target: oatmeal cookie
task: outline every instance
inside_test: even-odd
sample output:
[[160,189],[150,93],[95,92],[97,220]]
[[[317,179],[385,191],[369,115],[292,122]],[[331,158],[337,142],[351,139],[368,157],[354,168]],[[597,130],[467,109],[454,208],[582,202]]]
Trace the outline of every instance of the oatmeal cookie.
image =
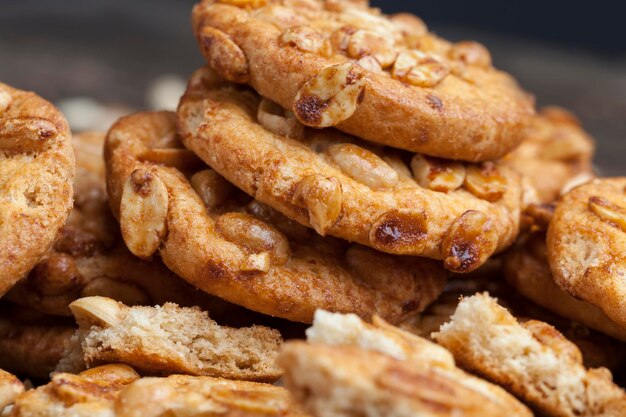
[[264,326],[237,328],[221,326],[210,318],[209,314],[197,308],[186,308],[170,303],[154,307],[130,307],[106,297],[86,297],[74,301],[70,306],[79,325],[78,337],[83,358],[88,367],[101,363],[124,363],[146,375],[188,374],[248,380],[273,382],[280,377],[281,373],[274,363],[283,338],[278,331]]
[[493,68],[489,51],[477,42],[461,42],[453,44],[430,33],[420,18],[407,14],[386,17],[363,2],[298,0],[240,1],[204,0],[193,10],[193,28],[201,50],[209,65],[225,78],[233,82],[250,84],[263,96],[291,110],[303,124],[316,128],[333,126],[343,131],[374,142],[438,157],[476,162],[497,159],[512,150],[522,139],[523,127],[533,113],[533,99],[520,89],[511,76]]
[[547,250],[548,260],[555,282],[563,289],[575,297],[597,307],[622,328],[626,328],[626,282],[624,278],[626,274],[626,178],[598,179],[574,189],[560,199],[548,228],[547,241]]
[[562,108],[550,107],[544,109],[533,119],[526,131],[523,143],[513,152],[506,156],[503,160],[505,164],[526,177],[537,192],[539,203],[550,203],[556,201],[566,186],[576,182],[580,183],[590,180],[594,177],[592,162],[595,147],[593,139],[585,132],[577,119],[570,113]]
[[168,267],[193,285],[211,294],[258,312],[299,322],[310,323],[317,308],[343,312],[352,312],[366,318],[376,314],[392,322],[396,322],[423,309],[438,296],[445,284],[446,273],[439,265],[428,260],[382,254],[367,248],[330,238],[322,238],[241,192],[213,171],[189,162],[194,154],[183,148],[175,132],[175,117],[174,113],[156,113],[141,113],[120,119],[109,131],[105,149],[108,189],[112,209],[120,221],[122,234],[128,247],[136,255],[148,259],[158,252]]
[[447,161],[384,149],[368,148],[362,141],[332,129],[318,130],[305,128],[276,105],[266,101],[250,90],[225,81],[208,68],[202,68],[193,75],[178,110],[178,117],[181,140],[210,166],[232,183],[257,199],[302,224],[315,229],[321,235],[330,235],[359,243],[390,254],[420,256],[443,260],[446,268],[456,272],[468,272],[480,266],[491,255],[506,248],[518,234],[521,202],[521,186],[517,174],[495,163],[471,164]]
[[72,188],[75,166],[73,150],[70,143],[71,135],[67,122],[59,110],[36,94],[15,89],[0,82],[0,297],[4,294],[36,264],[51,246],[71,210],[73,193]]
[[604,368],[587,369],[583,366],[581,353],[575,346],[553,327],[541,321],[532,320],[521,324],[505,309],[486,293],[462,299],[450,322],[443,325],[438,333],[433,335],[436,341],[451,351],[459,365],[505,387],[546,416],[565,417],[590,417],[594,416],[611,417],[623,416],[626,409],[626,393],[613,383],[610,371]]

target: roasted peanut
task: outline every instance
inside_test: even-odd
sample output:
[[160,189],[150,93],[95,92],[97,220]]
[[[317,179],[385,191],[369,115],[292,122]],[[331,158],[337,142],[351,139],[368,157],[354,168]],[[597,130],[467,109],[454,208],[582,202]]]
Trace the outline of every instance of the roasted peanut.
[[464,213],[452,224],[445,237],[442,243],[442,253],[444,257],[444,267],[452,272],[461,273],[471,272],[479,267],[493,254],[497,247],[498,243],[498,233],[492,220],[484,212],[473,210],[469,210]]
[[248,8],[256,9],[265,6],[267,2],[266,0],[217,0],[218,3],[231,5],[244,8]]
[[11,104],[13,100],[11,95],[6,91],[0,89],[0,116],[6,111]]
[[472,41],[457,42],[449,51],[449,57],[454,60],[459,61],[467,65],[488,68],[492,64],[490,52],[480,43]]
[[420,87],[435,87],[449,74],[450,70],[448,66],[442,61],[433,55],[417,50],[403,51],[397,57],[392,70],[392,76],[396,79],[408,84]]
[[375,154],[365,149],[353,144],[334,144],[326,151],[331,161],[341,169],[346,174],[357,181],[374,189],[390,189],[395,187],[398,182],[398,173],[392,168],[381,158]]
[[380,250],[397,254],[410,254],[414,255],[423,251],[426,244],[426,239],[428,232],[428,220],[426,214],[422,211],[418,210],[400,209],[393,209],[380,216],[372,226],[369,233],[369,240],[373,247]]
[[330,46],[322,33],[308,26],[296,26],[288,29],[282,33],[279,39],[279,43],[282,45],[287,45],[295,47],[303,52],[318,53],[325,55],[329,54],[329,46]]
[[273,25],[282,31],[292,27],[304,25],[308,22],[305,17],[299,15],[292,9],[281,5],[271,4],[258,10],[255,15],[256,18],[262,21],[269,23]]
[[38,264],[33,270],[29,276],[28,281],[30,286],[40,295],[51,296],[59,295],[76,291],[84,284],[73,257],[65,254],[53,252],[43,261]]
[[45,119],[30,117],[18,117],[10,118],[0,119],[0,150],[21,153],[42,151],[48,148],[50,142],[58,135],[58,131],[56,127],[52,122]]
[[220,233],[228,240],[232,242],[243,246],[247,248],[252,252],[258,254],[265,252],[269,253],[273,263],[280,265],[284,264],[290,258],[290,252],[289,243],[286,237],[276,229],[250,215],[243,213],[233,213],[222,214],[216,221],[216,229]]
[[138,257],[146,259],[150,258],[158,248],[167,231],[167,218],[169,199],[168,191],[165,185],[157,175],[146,169],[141,168],[132,172],[124,186],[120,207],[120,225],[123,238],[130,251]]
[[479,165],[469,165],[466,169],[465,183],[464,184],[468,191],[480,198],[491,202],[495,202],[502,198],[507,189],[507,181],[501,174],[499,170],[495,164],[491,162],[486,162]]
[[368,56],[374,57],[378,62],[382,68],[386,68],[392,65],[396,59],[397,53],[395,49],[393,40],[374,32],[366,30],[356,30],[349,38],[346,50],[348,56],[355,59],[359,59]]
[[284,397],[281,397],[271,392],[263,391],[255,391],[236,389],[230,387],[217,385],[211,389],[210,398],[214,400],[219,404],[226,405],[229,409],[238,411],[244,414],[249,413],[263,415],[283,415],[288,414],[288,409]]
[[201,50],[211,68],[212,68],[224,78],[231,82],[240,83],[246,83],[249,79],[249,75],[247,58],[241,49],[228,35],[223,32],[206,25],[201,31],[198,38]]
[[306,83],[297,93],[293,107],[296,117],[305,125],[313,127],[328,127],[335,126],[351,117],[362,100],[365,90],[365,79],[362,72],[355,64],[348,62],[327,67]]
[[310,224],[320,235],[325,236],[327,232],[338,219],[342,209],[343,195],[341,184],[338,179],[312,175],[304,178],[298,185],[295,191],[293,199],[293,203],[308,210]]
[[602,197],[593,196],[589,198],[589,209],[595,214],[603,220],[617,227],[626,232],[626,209],[615,204]]
[[416,154],[412,159],[411,164],[411,169],[416,180],[422,187],[436,191],[445,192],[453,191],[459,188],[463,185],[465,178],[465,168],[463,164],[458,162],[448,161]]
[[428,34],[428,29],[426,25],[423,20],[416,16],[408,13],[398,13],[390,17],[391,21],[402,34],[404,36],[422,36]]
[[117,301],[105,297],[93,296],[78,299],[72,302],[69,307],[77,321],[83,321],[89,324],[94,324],[105,327],[113,327],[120,323],[124,309]]
[[248,272],[261,272],[265,273],[269,271],[271,264],[271,255],[267,252],[258,253],[249,255],[240,266],[241,271]]
[[257,118],[260,124],[270,131],[278,135],[299,139],[304,137],[305,128],[292,114],[290,118],[281,107],[267,99],[262,99],[259,105],[257,113]]
[[230,198],[234,191],[235,187],[214,171],[210,169],[206,169],[193,175],[190,180],[192,187],[201,198],[208,210],[213,210],[219,207]]
[[380,74],[384,73],[382,68],[379,62],[375,57],[371,56],[364,56],[357,61],[357,64],[366,70],[375,73]]

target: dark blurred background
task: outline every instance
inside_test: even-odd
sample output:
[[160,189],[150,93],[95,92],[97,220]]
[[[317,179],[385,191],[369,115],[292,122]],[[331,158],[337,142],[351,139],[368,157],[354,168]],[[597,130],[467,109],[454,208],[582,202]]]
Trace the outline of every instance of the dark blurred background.
[[[130,109],[168,106],[179,91],[184,80],[202,61],[190,31],[189,16],[193,0],[0,0],[0,80],[25,89],[32,89],[63,106],[64,110],[73,114],[75,128],[87,127],[97,122],[105,126],[108,120],[90,121],[104,110],[110,119]],[[375,5],[390,13],[405,10],[419,14],[436,33],[452,40],[474,39],[488,45],[497,66],[513,73],[525,88],[536,94],[539,105],[559,104],[575,112],[598,141],[598,165],[605,175],[625,174],[626,138],[626,30],[618,1],[575,2],[559,0],[493,1],[442,0],[431,2],[406,1],[372,1]]]

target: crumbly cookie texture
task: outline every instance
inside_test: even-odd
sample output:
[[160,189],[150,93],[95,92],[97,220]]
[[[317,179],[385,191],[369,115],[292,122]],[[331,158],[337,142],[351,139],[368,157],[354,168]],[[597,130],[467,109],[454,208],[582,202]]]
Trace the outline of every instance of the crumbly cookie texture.
[[[108,187],[111,207],[120,220],[122,229],[145,231],[146,245],[157,252],[170,269],[193,285],[211,294],[258,312],[298,322],[311,323],[316,308],[353,313],[368,318],[376,313],[392,323],[422,310],[439,295],[445,285],[446,273],[438,264],[424,259],[391,256],[360,246],[330,238],[321,238],[311,231],[239,191],[214,171],[184,162],[179,156],[191,151],[183,148],[175,132],[175,115],[171,113],[141,113],[120,119],[109,131],[105,150]],[[132,239],[129,249],[146,255],[144,242]],[[139,214],[135,216],[124,215],[125,209]],[[324,200],[319,200],[320,211],[324,211]],[[155,247],[153,239],[156,235],[160,244]],[[317,190],[324,195],[327,188]]]
[[477,42],[461,42],[453,44],[430,33],[419,18],[405,13],[388,17],[362,2],[270,0],[266,1],[240,2],[205,0],[195,6],[193,13],[193,28],[201,50],[209,65],[227,80],[238,83],[248,83],[262,95],[291,110],[303,124],[316,128],[334,126],[348,133],[382,144],[444,158],[473,161],[483,161],[497,159],[513,149],[522,140],[524,127],[533,113],[533,99],[520,89],[512,77],[493,68],[488,50]]
[[20,395],[11,414],[12,417],[152,417],[159,417],[167,415],[186,416],[196,416],[217,415],[227,417],[248,416],[271,417],[305,417],[306,415],[295,402],[284,388],[271,385],[245,381],[235,381],[217,378],[182,375],[175,375],[165,378],[142,378],[128,366],[119,364],[112,364],[96,367],[78,374],[59,373],[54,375],[50,383]]
[[71,146],[71,134],[66,120],[54,106],[33,93],[15,89],[0,82],[0,237],[0,297],[4,294],[36,264],[51,246],[71,210],[73,193],[72,188],[75,167],[74,156]]
[[282,341],[279,331],[262,326],[255,326],[237,329],[219,325],[198,308],[183,308],[171,303],[155,307],[130,307],[106,297],[86,297],[74,301],[70,306],[79,325],[78,337],[84,360],[88,366],[100,363],[125,363],[146,374],[155,375],[184,374],[214,376],[235,379],[262,381],[274,381],[280,377],[280,370],[273,364]]
[[287,342],[279,358],[279,364],[285,368],[284,384],[310,414],[320,417],[341,416],[395,417],[408,416],[442,417],[458,415],[469,416],[533,416],[528,409],[500,388],[458,371],[453,371],[424,363],[403,361],[375,351],[347,345],[308,344],[303,342]]
[[[300,223],[314,229],[321,235],[329,235],[360,243],[391,254],[420,256],[443,260],[446,269],[463,273],[476,269],[494,253],[503,250],[512,243],[518,233],[521,202],[521,185],[517,174],[497,163],[465,164],[371,147],[358,139],[335,130],[292,129],[294,118],[276,105],[270,106],[255,93],[225,81],[205,67],[193,75],[178,110],[178,118],[182,141],[216,171],[250,195]],[[300,135],[295,138],[285,131]]]
[[572,190],[559,200],[553,218],[550,222],[547,235],[547,248],[548,260],[555,282],[562,288],[575,297],[596,306],[621,327],[626,329],[626,282],[623,277],[626,273],[626,257],[624,249],[626,245],[626,178],[606,178],[595,180]]
[[52,248],[24,279],[8,292],[5,298],[12,302],[46,314],[61,316],[72,316],[68,305],[77,298],[97,295],[110,297],[130,305],[152,305],[172,302],[185,306],[200,306],[212,312],[217,319],[235,307],[197,290],[167,269],[160,260],[144,261],[132,255],[126,247],[109,207],[105,187],[105,170],[103,156],[105,133],[88,132],[75,135],[72,142],[76,157],[76,177],[74,183],[75,202],[69,217]]
[[553,327],[543,322],[532,320],[522,324],[485,292],[462,300],[450,322],[443,325],[438,333],[433,335],[436,341],[451,351],[460,365],[505,387],[517,396],[548,416],[570,417],[579,416],[589,417],[594,416],[612,417],[622,416],[626,407],[626,393],[613,383],[611,373],[606,368],[587,369],[583,366],[580,351]]
[[599,308],[589,303],[575,298],[557,285],[553,278],[547,258],[546,237],[544,232],[537,232],[532,234],[504,256],[504,274],[507,280],[516,291],[543,307],[564,317],[586,325],[591,328],[626,342],[626,327],[620,325],[612,320]]
[[595,148],[594,140],[585,132],[577,119],[571,113],[564,109],[556,107],[549,107],[543,109],[538,115],[533,118],[525,133],[525,139],[519,147],[503,159],[504,163],[526,177],[531,185],[537,192],[537,202],[542,204],[554,202],[570,185],[578,185],[594,178],[594,172],[592,164]]
[[11,405],[14,401],[16,397],[24,391],[24,386],[22,382],[15,376],[1,369],[0,370],[0,414],[6,406]]
[[17,374],[40,379],[47,379],[63,356],[64,349],[68,346],[76,327],[71,323],[54,320],[38,315],[24,319],[18,318],[18,312],[13,311],[8,314],[4,312],[0,318],[0,368]]

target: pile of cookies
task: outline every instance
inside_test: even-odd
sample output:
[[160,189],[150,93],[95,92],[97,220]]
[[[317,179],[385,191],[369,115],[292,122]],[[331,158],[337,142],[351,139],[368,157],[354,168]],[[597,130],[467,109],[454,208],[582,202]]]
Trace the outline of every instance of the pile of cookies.
[[626,368],[626,178],[595,178],[592,166],[594,144],[572,114],[555,107],[535,113],[534,100],[509,75],[494,68],[487,48],[475,42],[451,43],[431,33],[420,19],[410,14],[385,15],[362,0],[204,0],[193,8],[192,28],[208,65],[192,74],[176,112],[143,112],[122,117],[105,133],[89,132],[71,135],[62,113],[38,96],[0,83],[0,368],[0,411],[6,416],[312,416],[469,416],[626,417],[626,392],[612,379]]

